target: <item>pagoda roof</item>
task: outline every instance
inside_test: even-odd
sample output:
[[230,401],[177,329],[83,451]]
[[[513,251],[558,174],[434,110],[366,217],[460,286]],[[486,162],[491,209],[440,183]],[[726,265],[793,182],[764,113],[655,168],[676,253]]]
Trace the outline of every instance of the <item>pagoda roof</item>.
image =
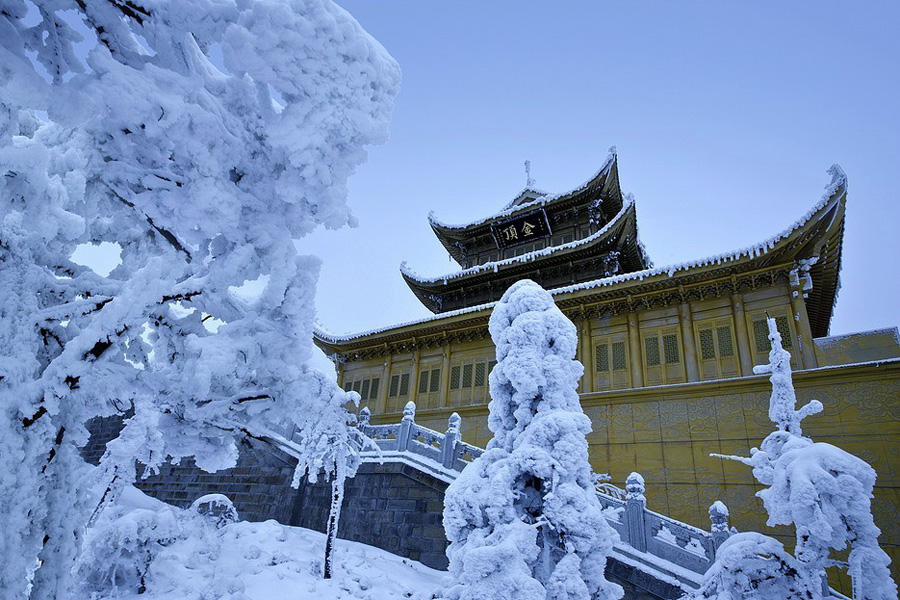
[[569,243],[545,248],[507,259],[491,262],[432,278],[421,277],[409,268],[405,262],[401,264],[401,274],[408,285],[424,305],[434,312],[441,312],[432,296],[436,292],[441,293],[458,280],[465,280],[465,285],[489,278],[494,279],[498,273],[507,274],[526,273],[553,263],[566,262],[583,256],[608,250],[619,249],[622,255],[622,262],[630,266],[631,270],[646,268],[650,263],[638,239],[636,212],[633,196],[629,195],[621,209],[603,228],[591,235]]
[[462,265],[462,250],[455,244],[489,232],[490,224],[500,219],[514,218],[531,210],[566,204],[576,204],[603,197],[604,201],[601,208],[608,219],[622,210],[623,199],[618,176],[616,147],[609,148],[609,153],[601,168],[583,184],[565,193],[551,194],[531,188],[525,188],[499,212],[466,224],[452,224],[439,220],[432,211],[428,217],[430,225],[438,238],[453,258]]
[[[838,292],[847,190],[847,177],[838,165],[833,165],[828,172],[832,177],[822,198],[806,214],[780,233],[756,245],[691,261],[637,271],[548,290],[562,309],[618,299],[668,288],[674,288],[743,272],[753,272],[769,267],[806,261],[813,284],[806,302],[812,334],[815,338],[827,336]],[[338,336],[316,325],[314,336],[317,343],[328,351],[345,351],[436,334],[454,328],[484,326],[496,301],[358,333]]]

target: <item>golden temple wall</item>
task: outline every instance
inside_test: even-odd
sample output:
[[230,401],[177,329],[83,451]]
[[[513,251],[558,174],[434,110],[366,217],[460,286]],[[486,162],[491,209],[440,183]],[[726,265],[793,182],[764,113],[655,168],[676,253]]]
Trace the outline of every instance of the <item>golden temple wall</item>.
[[[794,534],[783,528],[769,528],[750,468],[740,463],[709,457],[710,452],[745,456],[774,428],[767,415],[771,388],[766,376],[754,376],[735,379],[583,394],[581,400],[585,413],[592,419],[593,431],[589,437],[591,463],[596,472],[610,473],[613,483],[621,487],[628,474],[636,470],[646,478],[648,508],[699,527],[709,529],[708,506],[719,498],[730,508],[730,523],[740,530],[754,530],[777,535],[790,547]],[[819,442],[831,443],[867,461],[878,473],[873,506],[876,524],[882,529],[881,543],[892,558],[895,581],[899,579],[900,520],[896,511],[900,501],[900,359],[887,362],[814,369],[793,374],[799,405],[816,398],[824,404],[824,412],[804,420],[804,433]],[[454,409],[462,415],[463,440],[482,447],[492,438],[487,426],[487,407],[482,405]],[[442,432],[453,409],[417,410],[416,422]],[[376,416],[372,422],[396,422],[398,416]]]
[[[760,287],[740,294],[726,294],[585,320],[573,319],[579,334],[578,358],[586,368],[579,389],[583,408],[594,425],[588,440],[594,470],[608,473],[619,487],[632,470],[645,476],[649,508],[694,525],[708,529],[707,507],[718,498],[727,504],[737,529],[770,532],[750,469],[741,463],[709,457],[710,452],[745,456],[774,428],[767,418],[770,385],[766,377],[752,376],[752,365],[767,363],[766,314],[779,320],[786,347],[791,353],[799,404],[818,398],[826,411],[806,420],[803,431],[817,441],[832,443],[871,463],[878,474],[873,510],[898,580],[900,529],[898,522],[900,455],[900,350],[895,329],[812,340],[802,294],[787,284]],[[407,400],[416,402],[418,424],[443,432],[453,411],[461,414],[463,441],[484,447],[493,435],[487,428],[488,374],[494,358],[494,347],[483,326],[439,344],[398,344],[382,357],[349,361],[340,367],[340,383],[361,392],[375,423],[398,423]],[[788,547],[793,534],[780,532]]]

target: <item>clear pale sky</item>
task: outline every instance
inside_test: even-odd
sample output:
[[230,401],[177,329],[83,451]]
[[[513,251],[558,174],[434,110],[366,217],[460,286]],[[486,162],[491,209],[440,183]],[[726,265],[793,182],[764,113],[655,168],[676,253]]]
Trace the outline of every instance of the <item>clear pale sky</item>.
[[831,328],[832,335],[898,324],[898,176],[900,165],[900,2],[592,2],[345,0],[341,4],[399,60],[404,76],[388,144],[371,149],[369,161],[350,181],[350,202],[359,220],[359,228],[317,232],[302,241],[301,248],[324,259],[317,297],[320,323],[335,333],[356,332],[430,315],[404,283],[397,268],[403,259],[420,275],[436,276],[457,270],[426,223],[429,210],[446,222],[463,223],[496,212],[525,186],[523,161],[530,158],[537,187],[554,193],[583,184],[601,165],[610,145],[617,145],[622,188],[636,197],[640,235],[656,267],[756,244],[786,228],[818,201],[828,180],[827,167],[838,162],[849,176],[849,189],[841,288]]

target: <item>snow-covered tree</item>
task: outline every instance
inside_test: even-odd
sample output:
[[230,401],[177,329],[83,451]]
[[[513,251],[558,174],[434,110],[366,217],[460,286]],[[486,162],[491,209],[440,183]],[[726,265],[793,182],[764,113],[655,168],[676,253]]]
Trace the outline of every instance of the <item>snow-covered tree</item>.
[[621,597],[623,589],[605,579],[604,571],[607,559],[618,536],[605,519],[594,488],[586,438],[592,426],[581,408],[576,388],[584,368],[575,358],[578,337],[574,326],[555,305],[550,294],[528,279],[509,287],[490,317],[489,329],[496,348],[498,362],[490,375],[489,427],[494,435],[484,454],[467,467],[449,487],[445,497],[444,525],[450,545],[448,552],[453,583],[443,596],[450,600],[607,600]]
[[[134,455],[151,469],[166,459],[194,456],[199,467],[212,471],[234,464],[238,437],[258,435],[317,413],[322,385],[304,366],[310,352],[317,259],[298,256],[293,241],[319,226],[338,227],[354,221],[345,203],[347,178],[366,158],[366,145],[383,141],[399,82],[398,65],[346,12],[327,0],[6,0],[0,4],[0,567],[0,587],[7,598],[66,598],[82,525],[97,502],[83,491],[92,487],[76,448],[87,441],[86,420],[135,408],[118,443],[111,444],[104,459],[105,504],[134,477]],[[73,262],[76,247],[104,243],[120,254],[119,264],[107,275]],[[248,295],[246,282],[254,282],[258,294]]]
[[785,551],[781,542],[759,533],[745,532],[732,535],[717,550],[716,561],[709,569],[699,590],[689,595],[692,600],[812,600],[819,597],[820,581],[809,580],[804,571],[800,569],[795,558]]
[[334,551],[344,494],[346,480],[355,476],[360,463],[360,452],[369,440],[357,426],[357,417],[345,408],[349,401],[358,407],[360,397],[357,392],[345,392],[321,376],[322,396],[328,395],[328,402],[316,413],[315,418],[306,420],[293,438],[301,442],[297,450],[298,464],[292,484],[296,489],[305,473],[311,483],[316,483],[320,475],[331,482],[331,502],[326,528],[326,537],[323,575],[326,580],[332,577]]
[[[790,354],[783,349],[775,320],[770,318],[768,324],[770,344],[769,364],[755,367],[754,373],[769,374],[772,385],[769,415],[777,429],[765,438],[759,449],[753,447],[750,458],[726,456],[751,466],[755,478],[766,487],[758,493],[768,514],[768,525],[793,525],[796,530],[795,566],[804,580],[821,582],[826,567],[843,564],[831,559],[831,551],[849,549],[849,558],[845,565],[853,578],[854,600],[897,600],[897,587],[891,578],[889,569],[890,559],[878,544],[879,531],[871,513],[871,500],[877,473],[866,462],[833,445],[815,441],[802,435],[801,420],[822,410],[822,404],[815,399],[797,411],[790,366]],[[813,591],[815,599],[821,597],[821,585]],[[718,570],[730,568],[720,564]]]

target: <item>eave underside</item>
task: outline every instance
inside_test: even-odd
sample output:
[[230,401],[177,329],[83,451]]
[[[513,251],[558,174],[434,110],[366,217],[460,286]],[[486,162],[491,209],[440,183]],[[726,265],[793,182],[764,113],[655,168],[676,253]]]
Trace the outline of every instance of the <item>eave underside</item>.
[[586,205],[598,198],[602,198],[601,210],[607,222],[613,219],[622,209],[624,201],[620,186],[617,167],[617,160],[613,159],[612,163],[606,171],[601,171],[594,179],[577,191],[562,195],[543,204],[536,203],[524,205],[502,216],[472,225],[456,227],[442,225],[433,221],[430,224],[437,238],[455,261],[462,265],[465,259],[461,250],[457,245],[458,242],[467,245],[475,238],[489,234],[492,221],[509,219],[539,208],[550,210]]
[[[673,267],[673,273],[667,275],[665,266],[639,278],[613,279],[614,283],[606,284],[601,280],[592,286],[556,290],[556,304],[571,318],[582,319],[655,308],[707,297],[730,294],[789,282],[790,273],[798,267],[798,261],[818,257],[809,271],[813,286],[805,300],[812,336],[816,338],[827,336],[838,290],[846,203],[846,187],[841,185],[826,203],[791,233],[778,239],[770,249],[746,254],[735,260],[724,260],[720,263],[713,259],[689,268]],[[400,345],[411,348],[421,344],[436,345],[449,342],[451,333],[476,339],[487,335],[487,323],[492,305],[488,303],[483,309],[460,313],[345,339],[328,339],[317,335],[315,341],[325,351],[345,355],[387,352]]]

